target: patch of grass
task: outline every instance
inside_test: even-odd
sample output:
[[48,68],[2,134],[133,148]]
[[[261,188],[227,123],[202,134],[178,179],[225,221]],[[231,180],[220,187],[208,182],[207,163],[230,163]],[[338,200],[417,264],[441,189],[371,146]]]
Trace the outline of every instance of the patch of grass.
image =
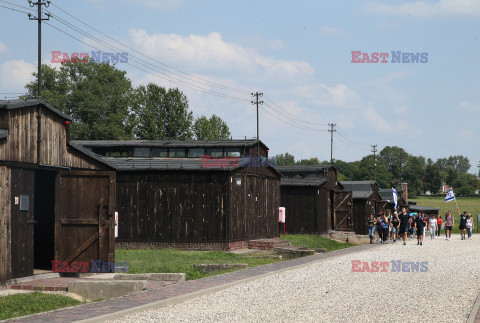
[[32,293],[24,293],[5,296],[0,296],[0,320],[1,320],[43,312],[76,305],[85,303],[77,300],[76,300],[67,296],[36,292]]
[[[316,249],[325,248],[327,252],[345,248],[354,246],[353,244],[340,242],[323,237],[318,235],[300,234],[286,234],[286,240],[294,246],[304,246],[312,249]],[[283,237],[280,238],[283,239]]]
[[[217,251],[206,252],[198,251],[184,251],[172,249],[142,249],[138,250],[116,249],[116,262],[128,262],[128,273],[186,273],[186,280],[193,280],[215,275],[202,272],[193,267],[192,264],[209,263],[247,263],[249,267],[261,265],[280,261],[277,259],[263,256],[247,255],[241,255],[227,252]],[[215,274],[225,273],[219,272]]]
[[[444,201],[444,197],[437,197],[421,196],[413,199],[418,205],[432,207],[440,209],[439,213],[443,219],[448,210],[450,210],[455,219],[455,224],[452,230],[454,234],[455,233],[459,233],[459,216],[457,210],[455,201],[447,202]],[[480,214],[480,199],[473,197],[456,197],[456,198],[460,212],[466,211],[472,215],[474,222],[475,230],[474,228],[473,233],[477,233],[477,214]]]

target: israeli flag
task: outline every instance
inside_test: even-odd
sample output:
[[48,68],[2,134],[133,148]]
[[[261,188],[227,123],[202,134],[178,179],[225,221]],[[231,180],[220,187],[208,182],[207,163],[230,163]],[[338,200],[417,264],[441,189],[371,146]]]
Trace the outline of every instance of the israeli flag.
[[445,198],[445,202],[449,202],[450,201],[455,200],[455,196],[453,190],[454,189],[450,189],[447,194]]
[[395,209],[398,208],[398,196],[396,191],[393,187],[392,189],[393,196],[395,207]]

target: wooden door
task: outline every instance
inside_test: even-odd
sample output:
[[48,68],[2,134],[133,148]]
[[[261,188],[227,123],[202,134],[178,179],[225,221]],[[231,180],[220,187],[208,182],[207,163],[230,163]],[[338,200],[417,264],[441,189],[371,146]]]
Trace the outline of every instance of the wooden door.
[[114,262],[114,219],[113,215],[115,204],[115,172],[85,171],[62,171],[57,175],[56,182],[55,207],[55,259],[69,263],[73,261],[88,262],[100,260]]
[[11,278],[33,276],[34,262],[34,194],[35,174],[34,170],[16,168],[12,168],[11,171],[11,259]]
[[334,230],[353,231],[353,219],[352,196],[352,191],[334,191],[333,196],[333,208]]

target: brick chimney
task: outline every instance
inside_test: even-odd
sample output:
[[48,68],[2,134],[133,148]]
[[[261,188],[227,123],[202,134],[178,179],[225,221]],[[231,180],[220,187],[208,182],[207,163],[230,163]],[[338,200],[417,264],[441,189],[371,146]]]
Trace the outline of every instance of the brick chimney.
[[401,183],[401,185],[402,195],[408,205],[408,183]]

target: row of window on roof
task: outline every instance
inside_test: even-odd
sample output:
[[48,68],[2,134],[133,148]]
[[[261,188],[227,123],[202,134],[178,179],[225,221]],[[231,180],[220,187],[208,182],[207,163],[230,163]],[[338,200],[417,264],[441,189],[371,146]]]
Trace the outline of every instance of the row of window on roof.
[[97,154],[109,157],[140,157],[147,158],[151,157],[158,158],[184,158],[188,157],[195,158],[200,158],[205,155],[215,157],[240,157],[244,154],[244,150],[241,148],[165,148],[143,147],[111,147],[107,148],[91,147],[90,150]]

